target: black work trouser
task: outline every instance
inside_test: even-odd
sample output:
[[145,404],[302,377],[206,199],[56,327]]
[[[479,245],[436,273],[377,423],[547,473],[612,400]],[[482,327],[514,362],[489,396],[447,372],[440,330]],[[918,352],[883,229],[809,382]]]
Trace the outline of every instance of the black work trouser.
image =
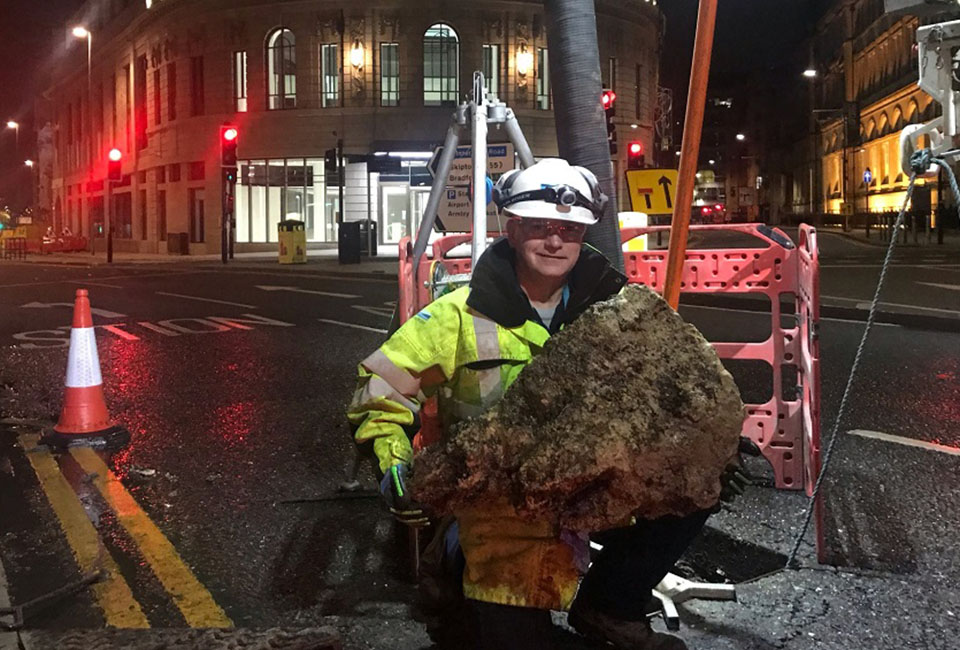
[[700,511],[684,517],[668,516],[652,520],[642,520],[632,526],[604,531],[591,536],[592,540],[603,546],[582,581],[576,599],[577,606],[586,606],[619,620],[635,621],[642,620],[653,589],[671,569],[703,527],[711,511]]
[[472,615],[477,637],[474,650],[555,650],[554,631],[549,610],[510,606],[471,600],[467,600]]

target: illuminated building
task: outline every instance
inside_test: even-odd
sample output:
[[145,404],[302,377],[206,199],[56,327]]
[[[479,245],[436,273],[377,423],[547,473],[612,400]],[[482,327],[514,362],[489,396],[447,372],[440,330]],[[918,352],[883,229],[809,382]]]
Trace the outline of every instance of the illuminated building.
[[[919,25],[957,18],[946,13],[935,17],[893,16],[885,14],[883,0],[838,0],[819,20],[811,47],[812,64],[798,83],[811,83],[812,125],[818,163],[810,170],[809,185],[813,187],[815,199],[812,211],[847,215],[898,210],[903,203],[909,178],[901,169],[898,138],[905,124],[927,122],[939,114],[940,106],[918,88],[918,59],[915,47],[916,30]],[[811,212],[806,174],[794,173],[793,212]],[[920,180],[915,190],[914,205],[920,209],[938,206],[937,183]]]
[[[377,221],[379,243],[392,244],[417,228],[432,180],[425,166],[435,146],[442,142],[454,106],[470,93],[473,70],[485,70],[487,88],[514,109],[535,156],[557,155],[542,2],[483,0],[468,3],[383,1],[207,0],[89,0],[55,40],[47,88],[38,104],[44,174],[39,199],[57,227],[66,223],[76,232],[98,236],[103,222],[105,152],[115,145],[123,151],[123,177],[114,190],[116,251],[167,253],[172,234],[186,234],[191,255],[219,252],[222,186],[218,133],[225,121],[237,126],[239,168],[235,197],[237,251],[274,250],[280,219],[304,220],[309,243],[336,242],[340,192],[338,175],[329,173],[325,154],[342,140],[346,160],[343,219]],[[598,0],[596,4],[603,83],[618,93],[617,125],[623,130],[652,149],[661,17],[653,0]],[[86,45],[71,28],[79,24],[93,53],[88,71]],[[506,135],[491,131],[492,142]]]

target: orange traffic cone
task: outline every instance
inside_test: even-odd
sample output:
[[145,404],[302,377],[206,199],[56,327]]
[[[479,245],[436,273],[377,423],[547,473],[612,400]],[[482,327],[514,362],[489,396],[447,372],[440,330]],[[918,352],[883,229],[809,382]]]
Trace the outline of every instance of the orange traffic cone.
[[76,295],[67,366],[64,401],[58,423],[52,430],[45,431],[40,443],[55,446],[85,445],[98,446],[124,446],[131,436],[125,428],[115,425],[110,419],[105,402],[99,361],[87,289],[78,289]]

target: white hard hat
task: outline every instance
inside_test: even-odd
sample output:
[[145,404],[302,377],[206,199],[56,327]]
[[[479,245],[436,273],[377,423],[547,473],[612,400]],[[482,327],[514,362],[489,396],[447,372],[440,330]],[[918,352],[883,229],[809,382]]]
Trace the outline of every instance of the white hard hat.
[[546,158],[525,169],[508,171],[499,178],[493,190],[493,199],[499,210],[524,218],[556,219],[588,224],[595,224],[602,215],[607,198],[602,192],[594,173],[583,167],[570,165],[567,161],[557,158]]

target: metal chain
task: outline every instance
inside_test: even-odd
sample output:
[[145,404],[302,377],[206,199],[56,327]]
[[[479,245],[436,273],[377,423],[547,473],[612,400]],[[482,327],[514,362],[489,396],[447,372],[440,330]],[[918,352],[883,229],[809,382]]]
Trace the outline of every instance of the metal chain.
[[838,433],[846,411],[847,403],[868,337],[873,325],[880,296],[901,226],[912,197],[917,176],[927,171],[931,165],[936,165],[945,171],[953,194],[955,204],[960,207],[960,189],[953,171],[944,159],[933,157],[929,149],[923,149],[915,152],[911,157],[911,173],[904,203],[896,220],[866,323],[845,388],[831,434],[830,441],[824,454],[821,469],[812,493],[809,497],[803,525],[796,538],[786,564],[788,568],[799,569],[800,565],[796,557],[812,518],[815,503],[829,466],[835,444],[839,438]]

